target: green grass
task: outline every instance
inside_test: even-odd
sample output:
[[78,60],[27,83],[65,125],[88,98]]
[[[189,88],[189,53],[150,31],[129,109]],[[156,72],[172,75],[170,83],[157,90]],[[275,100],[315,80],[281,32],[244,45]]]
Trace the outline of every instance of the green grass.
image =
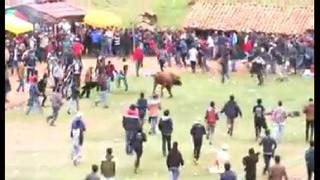
[[[124,26],[128,27],[133,26],[130,24],[138,22],[139,13],[146,11],[151,11],[157,15],[159,20],[158,25],[161,27],[181,27],[187,15],[191,8],[187,6],[189,0],[78,0],[76,5],[80,5],[86,9],[98,9],[107,11],[111,11],[119,15],[123,20]],[[255,3],[263,5],[279,5],[287,7],[288,6],[313,6],[315,1],[309,0],[302,1],[300,0],[242,0],[215,0],[215,2],[232,3]]]
[[[149,96],[152,88],[152,79],[148,77],[136,78],[132,76],[129,80],[130,89],[128,93],[116,89],[109,98],[110,109],[95,108],[91,105],[93,100],[81,100],[81,110],[84,114],[88,128],[85,137],[85,143],[83,151],[84,158],[79,167],[73,167],[69,156],[71,148],[69,136],[70,116],[66,115],[66,107],[61,112],[55,128],[48,127],[44,121],[44,116],[33,114],[27,118],[22,110],[15,110],[6,112],[6,144],[5,149],[6,159],[5,163],[6,179],[15,180],[76,180],[83,179],[86,174],[90,172],[91,164],[99,164],[107,147],[113,147],[117,163],[117,179],[123,180],[130,179],[148,180],[152,179],[157,180],[168,179],[169,175],[161,151],[161,139],[160,135],[148,137],[141,163],[141,174],[133,175],[133,165],[134,157],[127,156],[124,151],[124,134],[121,124],[121,115],[124,109],[131,103],[136,102],[139,92],[143,91]],[[314,95],[312,81],[296,77],[290,78],[290,82],[282,83],[275,82],[270,76],[264,87],[258,87],[253,79],[243,75],[233,76],[231,82],[226,85],[221,85],[218,78],[203,74],[193,75],[185,72],[182,76],[183,86],[173,88],[174,98],[168,99],[166,94],[162,101],[163,109],[170,109],[174,125],[173,140],[179,142],[179,147],[184,157],[186,163],[181,172],[181,179],[185,180],[198,179],[218,179],[217,175],[208,174],[206,168],[213,163],[215,155],[214,148],[219,148],[223,142],[229,144],[233,168],[240,177],[243,173],[243,168],[240,164],[242,158],[250,147],[254,147],[260,151],[261,149],[254,140],[254,134],[251,109],[257,98],[262,97],[265,107],[269,110],[276,105],[278,100],[282,100],[287,110],[301,110],[302,105],[306,103],[306,100]],[[236,122],[235,133],[233,138],[226,136],[226,124],[225,117],[221,115],[216,129],[213,146],[209,146],[207,141],[204,141],[199,167],[192,164],[192,145],[189,133],[192,123],[197,119],[202,119],[209,102],[213,99],[220,108],[228,98],[230,94],[234,94],[244,114],[243,118]],[[305,176],[303,154],[308,145],[304,141],[304,117],[298,118],[290,118],[285,128],[285,135],[283,141],[279,146],[277,153],[283,156],[283,162],[288,168],[289,176]],[[260,175],[262,169],[263,161],[261,158],[258,168],[259,180],[264,180]],[[45,108],[45,115],[50,114],[50,108]],[[149,128],[148,123],[145,128]],[[199,174],[194,177],[194,173]]]
[[187,6],[187,1],[183,0],[155,0],[151,1],[147,0],[110,0],[106,1],[98,0],[90,0],[92,1],[85,0],[81,0],[79,3],[87,9],[98,9],[102,10],[111,11],[119,15],[124,21],[124,25],[128,27],[131,26],[131,23],[138,23],[139,14],[145,11],[150,11],[158,15],[159,21],[159,26],[164,27],[179,26],[183,20],[187,12],[188,7]]

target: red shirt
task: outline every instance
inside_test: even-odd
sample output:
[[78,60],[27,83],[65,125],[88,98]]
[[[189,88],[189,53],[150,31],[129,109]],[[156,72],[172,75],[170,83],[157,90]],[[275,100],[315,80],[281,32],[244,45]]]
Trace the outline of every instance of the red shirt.
[[78,56],[80,56],[82,54],[83,46],[80,42],[74,42],[72,46],[72,49],[73,55]]
[[248,40],[247,43],[244,44],[244,49],[243,47],[244,52],[250,53],[252,49],[252,41],[250,40]]
[[168,53],[173,53],[173,46],[172,42],[168,42],[165,44],[165,48]]
[[143,61],[143,50],[139,47],[137,48],[136,48],[132,55],[133,56],[133,60],[136,61]]
[[108,64],[107,66],[106,64],[105,71],[106,69],[106,74],[111,77],[113,77],[113,73],[115,70],[115,68],[113,64]]

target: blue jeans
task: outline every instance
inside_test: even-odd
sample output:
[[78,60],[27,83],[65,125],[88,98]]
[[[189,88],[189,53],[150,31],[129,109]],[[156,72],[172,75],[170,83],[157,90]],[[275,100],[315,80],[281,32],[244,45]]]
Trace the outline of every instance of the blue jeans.
[[272,136],[278,143],[282,137],[284,133],[284,124],[280,123],[273,123],[272,128]]
[[112,45],[112,39],[111,38],[107,40],[107,48],[108,54],[109,56],[113,56]]
[[127,154],[131,154],[133,153],[133,149],[131,145],[130,146],[130,141],[131,141],[135,133],[135,131],[131,130],[126,130],[125,133],[125,138],[126,152]]
[[139,118],[142,126],[144,123],[145,116],[146,114],[146,110],[139,110]]
[[101,103],[102,103],[104,107],[105,106],[107,105],[107,91],[100,91],[99,94],[99,100],[96,102]]
[[171,176],[170,180],[178,180],[179,174],[180,176],[179,168],[177,167],[170,167],[169,170],[171,172]]
[[102,44],[101,47],[101,54],[105,56],[109,55],[108,54],[108,47],[107,42],[106,44]]
[[28,108],[26,114],[26,115],[30,115],[29,114],[33,108],[37,108],[40,113],[41,113],[43,112],[41,107],[40,102],[38,97],[30,97],[28,101],[28,106],[27,104]]
[[150,117],[151,121],[151,126],[150,133],[152,134],[156,134],[156,129],[158,121],[158,117],[156,116],[154,117]]

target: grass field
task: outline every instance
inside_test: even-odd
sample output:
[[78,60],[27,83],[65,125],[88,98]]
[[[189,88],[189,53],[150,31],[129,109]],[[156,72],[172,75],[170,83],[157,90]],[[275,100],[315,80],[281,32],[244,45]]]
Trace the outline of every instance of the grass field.
[[[90,170],[92,164],[99,164],[107,147],[113,147],[117,163],[117,180],[151,180],[163,180],[169,177],[161,150],[161,138],[159,134],[155,136],[147,136],[148,140],[144,147],[144,154],[141,161],[141,171],[137,176],[133,172],[133,165],[134,157],[126,155],[124,149],[124,132],[121,125],[121,113],[131,103],[135,102],[140,91],[150,95],[152,87],[152,79],[148,77],[135,78],[130,76],[129,81],[130,89],[127,94],[122,90],[115,89],[109,99],[110,109],[96,108],[92,106],[93,100],[81,100],[81,109],[87,122],[87,129],[83,152],[83,160],[78,167],[74,167],[70,159],[71,142],[69,136],[69,129],[71,116],[68,116],[64,107],[54,128],[48,127],[44,119],[50,112],[50,108],[45,108],[45,115],[30,114],[27,118],[21,108],[6,112],[5,127],[5,153],[6,159],[5,163],[6,179],[11,180],[76,180],[83,179]],[[173,140],[179,142],[179,147],[184,157],[186,163],[181,172],[181,180],[199,179],[203,180],[218,179],[217,175],[209,174],[206,169],[214,160],[215,155],[214,149],[219,147],[224,143],[229,144],[230,148],[232,166],[239,176],[243,177],[243,168],[241,164],[241,159],[247,152],[248,148],[253,147],[257,150],[262,151],[254,140],[254,133],[251,109],[257,98],[263,97],[265,107],[269,110],[276,105],[278,100],[282,100],[287,110],[299,110],[309,97],[314,97],[313,80],[306,80],[299,77],[292,77],[289,82],[283,83],[274,82],[273,77],[268,78],[264,87],[258,87],[249,75],[233,75],[231,83],[224,85],[220,84],[218,77],[213,77],[206,74],[198,74],[182,73],[183,86],[174,88],[174,99],[162,98],[162,105],[164,109],[170,109],[174,123]],[[226,134],[226,124],[225,117],[221,115],[216,129],[213,146],[204,141],[199,166],[194,166],[192,162],[192,145],[189,131],[194,120],[203,118],[205,110],[210,100],[214,100],[219,108],[223,105],[231,93],[234,94],[243,112],[244,116],[236,122],[234,137],[230,138]],[[283,163],[287,166],[290,179],[302,180],[305,176],[304,150],[309,146],[304,142],[304,117],[288,119],[284,138],[277,151],[283,158]],[[260,175],[262,171],[263,160],[261,158],[258,167],[259,180],[267,179]],[[148,123],[145,128],[149,128]]]
[[[180,27],[191,8],[187,5],[190,0],[74,0],[78,5],[82,5],[86,10],[91,9],[98,9],[102,10],[111,11],[119,15],[123,19],[125,27],[131,26],[131,23],[137,22],[139,13],[146,11],[150,11],[154,13],[158,16],[159,21],[158,25],[161,27]],[[255,3],[265,5],[271,5],[292,6],[313,6],[315,1],[309,0],[303,0],[305,1],[297,0],[235,0],[215,0],[215,2],[230,3]]]

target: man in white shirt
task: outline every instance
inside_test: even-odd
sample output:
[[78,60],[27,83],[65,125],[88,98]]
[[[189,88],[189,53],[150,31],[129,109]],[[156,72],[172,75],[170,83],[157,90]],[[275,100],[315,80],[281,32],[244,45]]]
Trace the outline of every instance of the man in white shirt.
[[211,35],[209,35],[207,39],[207,43],[209,48],[209,56],[208,56],[212,61],[213,57],[214,45],[214,41]]
[[58,88],[59,81],[62,79],[63,75],[63,71],[61,66],[61,62],[58,62],[58,63],[54,65],[52,74],[54,81],[54,89],[55,91],[57,87]]
[[193,45],[191,49],[190,48],[188,55],[189,53],[189,58],[192,70],[192,73],[195,73],[196,64],[197,60],[198,52],[197,50]]

